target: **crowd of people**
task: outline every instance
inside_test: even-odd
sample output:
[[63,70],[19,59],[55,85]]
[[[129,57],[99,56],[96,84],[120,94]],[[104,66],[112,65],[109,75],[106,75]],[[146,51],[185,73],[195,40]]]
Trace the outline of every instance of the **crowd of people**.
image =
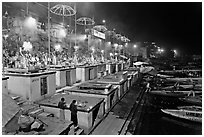
[[23,69],[27,68],[31,69],[40,68],[46,68],[46,66],[51,65],[71,66],[79,65],[92,64],[102,63],[106,61],[108,61],[103,58],[103,56],[99,57],[95,56],[92,54],[89,56],[79,56],[78,54],[74,54],[72,57],[68,56],[69,55],[64,52],[53,52],[49,55],[48,53],[44,52],[39,52],[31,53],[31,52],[20,49],[19,51],[13,52],[15,51],[9,52],[8,50],[4,50],[3,53],[3,66],[9,68],[18,68]]

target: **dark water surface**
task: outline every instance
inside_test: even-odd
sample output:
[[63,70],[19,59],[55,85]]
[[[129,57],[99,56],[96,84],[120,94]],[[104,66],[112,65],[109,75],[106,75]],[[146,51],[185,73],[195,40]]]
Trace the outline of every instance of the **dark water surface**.
[[[193,122],[186,120],[185,120],[178,118],[165,114],[162,112],[160,110],[162,106],[159,107],[150,101],[150,95],[146,94],[145,97],[146,101],[147,100],[144,106],[145,107],[143,111],[143,116],[141,119],[141,124],[136,133],[133,134],[144,135],[202,135],[202,124],[200,123]],[[165,106],[165,108],[171,108],[176,106]]]

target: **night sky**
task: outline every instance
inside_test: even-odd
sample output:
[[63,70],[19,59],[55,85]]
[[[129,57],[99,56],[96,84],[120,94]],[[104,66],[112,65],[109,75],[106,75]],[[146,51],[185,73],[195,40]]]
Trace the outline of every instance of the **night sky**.
[[[77,18],[84,16],[94,18],[96,25],[102,24],[102,20],[105,18],[108,29],[116,28],[116,33],[119,33],[129,38],[133,42],[143,42],[147,41],[151,42],[154,41],[159,46],[163,48],[169,48],[179,50],[177,51],[183,55],[186,54],[202,54],[202,2],[125,2],[122,1],[118,2],[83,2],[77,3]],[[40,8],[37,4],[33,3],[37,8],[33,7],[33,11],[41,16],[45,16],[47,19],[47,13]],[[26,5],[20,7],[24,10]],[[32,11],[32,6],[28,9]],[[47,5],[46,1],[43,5]],[[69,3],[73,6],[74,3]],[[17,4],[12,5],[16,6]]]
[[106,19],[106,25],[111,28],[116,28],[116,32],[121,33],[131,39],[131,42],[146,41],[155,41],[158,45],[158,46],[176,49],[182,54],[202,54],[202,2],[142,2],[108,2],[102,2],[98,3],[94,3],[94,16],[96,20]]

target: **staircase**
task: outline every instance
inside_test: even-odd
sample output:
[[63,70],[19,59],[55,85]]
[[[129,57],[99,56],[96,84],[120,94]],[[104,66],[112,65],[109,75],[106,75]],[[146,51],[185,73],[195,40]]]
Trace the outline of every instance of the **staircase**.
[[[17,101],[16,102],[19,106],[24,112],[28,112],[29,115],[33,117],[54,117],[54,114],[47,112],[44,111],[44,109],[42,109],[39,105],[31,103],[32,102],[27,101],[21,97],[17,95],[10,94],[10,96],[13,100]],[[74,133],[74,127],[73,124],[70,128],[69,132],[68,130],[68,135],[79,135],[83,134],[83,132],[84,130],[80,128],[78,128]]]

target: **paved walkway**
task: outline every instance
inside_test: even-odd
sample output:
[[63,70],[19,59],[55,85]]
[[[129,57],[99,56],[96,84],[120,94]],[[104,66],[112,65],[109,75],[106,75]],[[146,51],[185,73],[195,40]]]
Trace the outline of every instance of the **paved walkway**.
[[129,113],[136,100],[137,96],[139,93],[140,89],[137,84],[134,84],[130,89],[128,93],[122,98],[122,100],[117,103],[107,116],[95,129],[91,134],[92,135],[117,135],[126,119],[128,115],[128,111]]

